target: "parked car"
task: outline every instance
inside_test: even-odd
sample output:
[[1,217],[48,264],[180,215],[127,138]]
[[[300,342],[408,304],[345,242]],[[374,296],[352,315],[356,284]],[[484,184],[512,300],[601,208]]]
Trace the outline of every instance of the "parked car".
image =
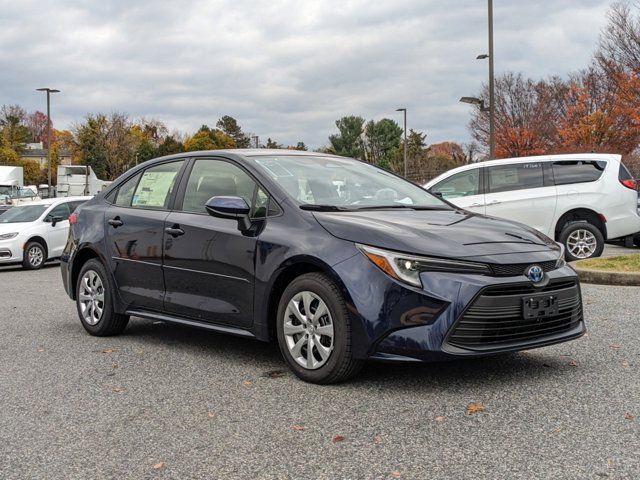
[[66,198],[42,200],[12,207],[0,216],[0,265],[21,263],[25,269],[40,269],[46,261],[60,256],[67,241],[69,226],[69,216],[78,206],[92,197],[70,197]]
[[640,232],[640,217],[637,207],[637,183],[622,162],[619,155],[601,154],[570,154],[495,160],[462,166],[451,170],[428,182],[424,187],[433,193],[471,212],[513,220],[529,226],[562,243],[565,247],[567,261],[600,256],[606,240],[624,237]]
[[423,360],[477,356],[544,346],[577,338],[585,332],[579,283],[575,272],[565,263],[561,246],[536,230],[507,221],[471,214],[386,171],[356,160],[317,153],[257,149],[183,153],[152,160],[133,168],[70,216],[71,233],[60,262],[66,293],[75,300],[80,321],[89,334],[103,336],[122,333],[131,316],[198,327],[266,341],[276,338],[286,362],[301,379],[316,383],[338,382],[355,374],[366,359]]

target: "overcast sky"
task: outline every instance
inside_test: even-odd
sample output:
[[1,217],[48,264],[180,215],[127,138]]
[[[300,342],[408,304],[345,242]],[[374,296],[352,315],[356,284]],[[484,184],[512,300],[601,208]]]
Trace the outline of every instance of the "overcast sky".
[[[324,146],[337,118],[351,113],[377,119],[387,116],[402,121],[394,109],[405,105],[409,110],[409,127],[427,132],[429,144],[446,140],[468,141],[469,106],[458,103],[459,96],[476,94],[487,75],[487,63],[474,58],[487,50],[486,1],[482,0],[183,0],[161,1],[133,0],[0,0],[0,104],[19,103],[28,110],[45,109],[44,95],[34,90],[45,85],[63,90],[52,99],[54,126],[68,128],[88,112],[124,111],[135,117],[153,117],[164,121],[169,128],[192,132],[205,122],[211,126],[224,114],[236,117],[245,130],[289,145],[301,140],[313,147]],[[533,77],[563,74],[586,66],[594,49],[610,2],[598,0],[495,0],[495,57],[497,73],[512,69]]]

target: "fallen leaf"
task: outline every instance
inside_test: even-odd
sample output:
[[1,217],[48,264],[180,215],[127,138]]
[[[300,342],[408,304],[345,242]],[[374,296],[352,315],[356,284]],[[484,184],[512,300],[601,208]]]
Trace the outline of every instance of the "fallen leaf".
[[345,440],[345,437],[341,435],[335,435],[332,440],[333,443],[336,443],[341,442]]
[[107,354],[113,353],[115,350],[111,348],[106,348],[108,349],[104,349],[100,352],[102,353]]
[[208,417],[210,418],[214,418],[216,416],[215,412],[208,412]]
[[374,435],[374,443],[376,444],[380,444],[382,441],[382,437],[380,435],[376,435],[375,437]]
[[629,368],[629,363],[627,361],[623,361],[621,364],[623,368]]
[[630,413],[626,413],[625,415],[625,419],[628,420],[634,420],[635,416],[634,415]]
[[305,430],[306,427],[299,425],[295,425],[291,426],[291,429],[295,431],[301,431]]
[[165,465],[165,463],[161,461],[153,465],[152,469],[157,470],[162,469]]
[[467,415],[470,415],[485,411],[485,407],[479,402],[475,403],[471,403],[467,406],[467,410],[466,411]]
[[116,393],[121,393],[125,391],[126,390],[122,387],[114,387],[113,386],[112,391]]
[[395,478],[399,478],[401,475],[402,474],[398,471],[393,471],[389,473],[391,474],[390,475]]
[[618,344],[612,344],[609,346],[613,349],[617,349],[616,350],[620,348],[620,345]]
[[40,346],[38,346],[37,349],[38,352],[43,352],[45,350],[44,347]]
[[252,385],[252,381],[249,381],[247,380],[243,382],[243,385],[247,387]]
[[443,416],[436,416],[435,419],[436,422],[441,423],[444,421],[445,417]]
[[569,361],[569,365],[572,366],[577,367],[578,365],[577,361],[573,360],[572,359],[570,363]]

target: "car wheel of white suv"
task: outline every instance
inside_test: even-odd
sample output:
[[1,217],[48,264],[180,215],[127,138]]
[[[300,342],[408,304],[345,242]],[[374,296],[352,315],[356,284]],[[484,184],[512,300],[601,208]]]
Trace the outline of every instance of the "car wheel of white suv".
[[32,241],[27,244],[24,249],[23,258],[22,264],[25,269],[33,270],[41,268],[44,264],[46,259],[46,253],[45,249],[41,243],[36,241]]
[[560,235],[560,242],[565,246],[565,256],[567,261],[572,261],[596,257],[600,256],[604,248],[604,237],[598,228],[587,222],[573,222],[566,225],[563,229]]

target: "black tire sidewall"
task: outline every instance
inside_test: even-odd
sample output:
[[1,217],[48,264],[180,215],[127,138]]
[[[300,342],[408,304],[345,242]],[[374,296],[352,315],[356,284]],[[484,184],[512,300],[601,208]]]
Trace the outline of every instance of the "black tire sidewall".
[[596,258],[600,256],[604,249],[604,237],[598,228],[587,222],[574,222],[566,225],[563,229],[560,236],[560,242],[565,246],[565,256],[567,261],[576,261],[581,259],[574,256],[569,250],[567,243],[569,237],[575,230],[586,230],[592,233],[596,239],[597,245],[594,254],[586,258]]
[[[37,241],[31,241],[33,242],[28,242],[24,250],[23,257],[23,268],[30,270],[36,270],[41,268],[45,264],[47,255],[45,247],[41,243]],[[29,261],[28,256],[28,252],[34,247],[39,247],[42,253],[42,262],[37,266],[33,266]]]
[[[351,360],[345,357],[349,355],[350,329],[347,322],[349,321],[348,314],[343,297],[335,293],[340,291],[335,284],[328,276],[317,274],[303,275],[294,280],[285,290],[281,298],[277,314],[277,333],[278,343],[282,354],[289,366],[299,378],[312,383],[327,383],[340,369],[342,364]],[[298,364],[289,352],[283,332],[284,322],[284,314],[289,301],[300,291],[310,291],[317,295],[325,302],[333,320],[334,330],[334,344],[329,360],[320,368],[313,370],[306,369]]]
[[[78,315],[82,325],[91,335],[100,336],[109,335],[116,320],[116,315],[114,314],[112,296],[112,286],[105,268],[99,260],[95,259],[90,259],[82,267],[78,275],[75,287],[76,305]],[[104,291],[104,305],[102,317],[96,325],[90,325],[84,321],[80,307],[79,294],[81,279],[88,270],[93,270],[98,274],[103,285]]]

